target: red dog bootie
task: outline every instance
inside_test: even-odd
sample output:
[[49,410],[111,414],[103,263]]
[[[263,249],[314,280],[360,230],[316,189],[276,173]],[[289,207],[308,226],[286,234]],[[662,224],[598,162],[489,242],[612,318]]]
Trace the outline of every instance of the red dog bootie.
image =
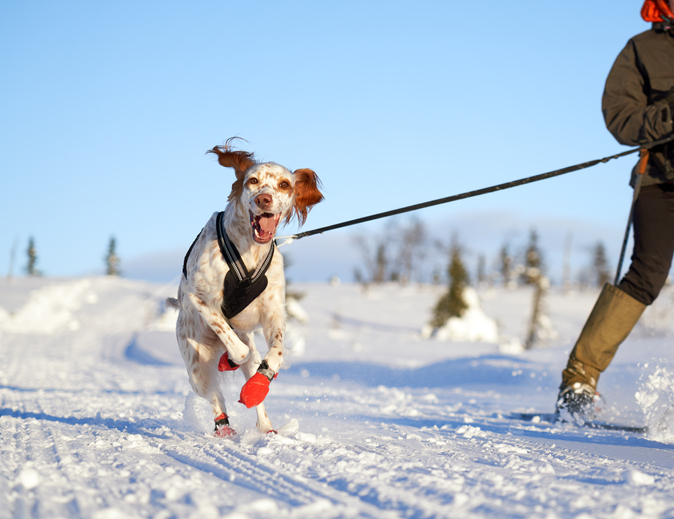
[[244,385],[241,390],[239,402],[243,404],[248,408],[256,406],[263,402],[269,391],[270,382],[276,375],[268,366],[266,360],[263,360],[257,371]]
[[221,357],[219,361],[218,368],[219,371],[233,371],[239,368],[239,366],[229,359],[227,351]]
[[228,417],[224,412],[215,419],[215,424],[214,437],[226,438],[230,438],[236,435],[237,433],[234,429],[230,427]]

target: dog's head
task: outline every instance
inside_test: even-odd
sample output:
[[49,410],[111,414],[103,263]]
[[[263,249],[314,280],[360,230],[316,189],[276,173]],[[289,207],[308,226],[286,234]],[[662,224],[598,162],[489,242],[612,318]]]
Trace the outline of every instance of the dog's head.
[[252,153],[232,150],[230,142],[234,139],[229,139],[224,146],[217,146],[208,152],[218,155],[218,161],[222,166],[234,168],[237,180],[232,184],[232,190],[228,198],[230,202],[240,203],[249,213],[252,235],[255,242],[263,244],[272,240],[279,224],[282,220],[286,223],[296,216],[300,225],[304,224],[311,208],[324,199],[320,189],[320,181],[315,172],[309,169],[298,169],[293,172],[273,162],[261,163],[256,162]]

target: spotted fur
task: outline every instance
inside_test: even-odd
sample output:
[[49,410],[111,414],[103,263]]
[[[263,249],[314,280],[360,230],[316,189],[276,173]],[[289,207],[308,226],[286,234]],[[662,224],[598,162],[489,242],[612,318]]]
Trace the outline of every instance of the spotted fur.
[[[177,339],[186,367],[192,389],[211,404],[215,418],[227,413],[224,397],[219,386],[218,361],[225,351],[234,363],[241,365],[246,381],[255,373],[262,360],[253,340],[253,332],[260,327],[269,349],[264,358],[275,375],[283,362],[283,340],[285,332],[285,281],[282,255],[276,250],[267,273],[268,285],[261,295],[240,313],[228,320],[222,315],[223,282],[229,268],[222,256],[217,240],[216,223],[217,211],[207,223],[194,245],[186,263],[186,275],[181,280],[177,300],[172,298],[167,302],[179,309],[176,332]],[[217,154],[220,165],[235,169],[236,177],[225,209],[224,222],[227,234],[238,250],[248,270],[254,272],[274,245],[272,238],[280,221],[287,222],[295,216],[302,225],[310,208],[323,199],[318,177],[312,170],[300,169],[293,172],[273,162],[257,163],[251,153],[231,150],[231,139],[223,146],[214,147],[211,153]],[[258,430],[265,434],[273,429],[262,402],[256,408]]]

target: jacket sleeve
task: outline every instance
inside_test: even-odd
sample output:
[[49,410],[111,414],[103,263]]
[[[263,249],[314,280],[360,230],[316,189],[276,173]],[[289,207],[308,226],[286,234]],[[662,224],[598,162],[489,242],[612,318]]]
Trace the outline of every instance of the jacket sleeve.
[[665,99],[650,104],[647,92],[648,87],[646,73],[640,65],[634,43],[631,39],[616,60],[608,76],[602,100],[602,110],[607,128],[620,144],[635,146],[661,138],[672,131],[671,113],[669,104]]

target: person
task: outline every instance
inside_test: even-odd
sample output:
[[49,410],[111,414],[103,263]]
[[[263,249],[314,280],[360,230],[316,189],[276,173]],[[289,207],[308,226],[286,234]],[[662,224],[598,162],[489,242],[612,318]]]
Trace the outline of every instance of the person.
[[[626,339],[647,306],[656,299],[668,276],[674,252],[674,144],[669,143],[651,148],[633,211],[634,246],[629,270],[617,286],[606,284],[599,296],[570,355],[562,376],[556,407],[557,412],[568,411],[575,417],[591,417],[598,396],[596,389],[600,374],[608,367],[620,344]],[[602,100],[602,110],[607,128],[620,144],[638,146],[667,137],[673,131],[674,93],[674,0],[646,0],[641,11],[642,19],[652,23],[652,28],[632,38],[618,56],[607,78]],[[636,184],[637,165],[632,173],[631,186]]]

